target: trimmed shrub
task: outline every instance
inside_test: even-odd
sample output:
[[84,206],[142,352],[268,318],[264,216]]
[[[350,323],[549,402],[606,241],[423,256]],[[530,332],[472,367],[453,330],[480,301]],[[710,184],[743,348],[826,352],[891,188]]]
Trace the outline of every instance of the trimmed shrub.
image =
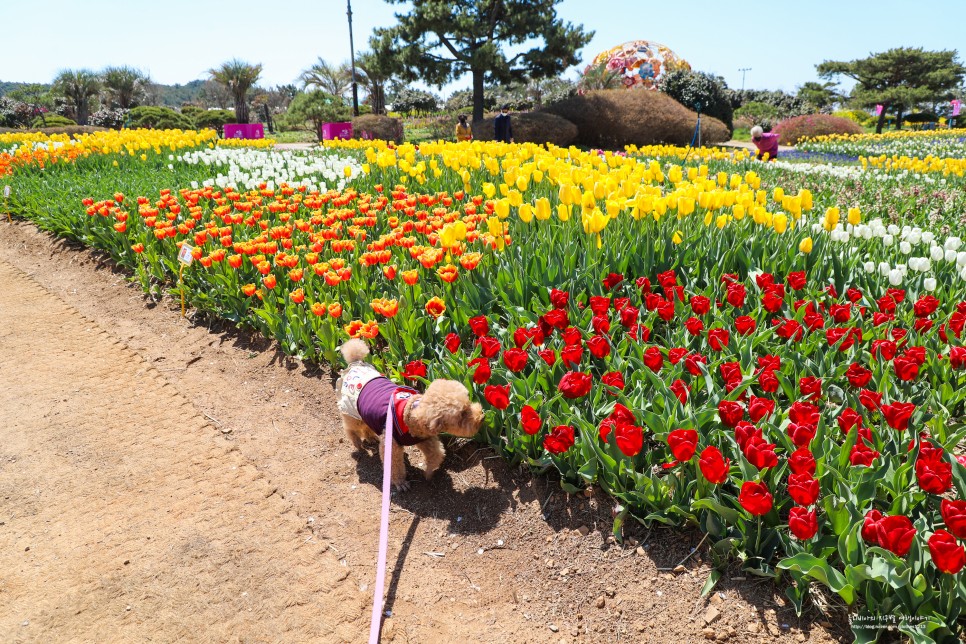
[[48,135],[61,134],[66,134],[73,137],[79,134],[90,134],[96,132],[106,131],[108,128],[89,126],[69,125],[65,126],[42,128],[31,128],[27,129],[19,128],[8,128],[0,127],[0,134],[11,133],[37,132]]
[[[544,111],[557,115],[575,124],[578,131],[576,143],[591,147],[619,150],[630,144],[638,146],[660,144],[689,145],[695,130],[697,114],[663,93],[655,91],[618,89],[591,91],[546,107]],[[711,145],[730,140],[730,130],[722,122],[710,117],[702,116],[702,144]]]
[[733,130],[733,109],[727,91],[727,87],[722,78],[706,73],[687,70],[674,70],[663,75],[658,84],[658,90],[670,96],[688,109],[698,111],[698,105],[702,114],[718,119],[728,127],[729,131]]
[[853,121],[848,119],[824,114],[813,114],[796,117],[779,122],[774,128],[774,132],[780,135],[779,143],[783,145],[795,145],[804,139],[823,135],[836,134],[860,134],[864,132],[863,128]]
[[138,106],[129,111],[128,127],[133,128],[166,129],[178,129],[189,130],[193,129],[194,125],[189,118],[170,108],[151,106]]
[[190,115],[196,129],[212,129],[222,133],[224,124],[234,123],[236,118],[234,111],[218,109],[220,110],[202,110],[199,112],[195,112]]
[[126,123],[129,110],[120,108],[113,109],[102,109],[95,112],[89,117],[89,124],[95,126],[113,129],[121,129]]
[[848,119],[864,127],[875,125],[876,117],[862,110],[842,110],[831,113],[833,116]]
[[378,139],[402,143],[404,134],[402,120],[385,116],[370,114],[352,118],[353,138],[359,138]]
[[[514,141],[518,143],[527,142],[542,144],[550,143],[562,147],[567,147],[577,140],[578,129],[575,124],[560,116],[547,112],[526,112],[511,114],[511,121]],[[472,122],[473,139],[485,141],[493,140],[495,129],[494,124],[495,116]],[[453,119],[450,131],[451,137],[457,120]]]
[[38,116],[31,122],[30,127],[33,129],[38,129],[78,125],[73,120],[55,113],[47,113],[42,117]]

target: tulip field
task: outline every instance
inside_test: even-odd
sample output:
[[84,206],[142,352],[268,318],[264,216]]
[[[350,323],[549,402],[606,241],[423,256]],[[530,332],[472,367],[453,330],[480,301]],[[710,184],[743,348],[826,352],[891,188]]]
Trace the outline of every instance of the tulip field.
[[[885,619],[916,643],[959,641],[966,593],[966,343],[966,245],[966,130],[831,138],[800,145],[802,156],[762,164],[742,150],[654,147],[609,151],[486,142],[403,144],[348,140],[303,153],[271,149],[270,142],[217,141],[213,132],[133,131],[85,135],[74,141],[0,133],[0,186],[10,185],[9,212],[53,233],[102,250],[152,295],[174,294],[196,310],[262,331],[290,354],[340,367],[337,346],[351,336],[369,341],[377,367],[418,387],[437,377],[463,381],[487,412],[478,438],[511,462],[554,474],[568,493],[596,485],[615,499],[615,534],[626,520],[701,528],[721,569],[735,559],[752,574],[776,578],[800,613],[820,586],[851,608],[856,641],[875,641]],[[178,253],[186,243],[194,262],[179,271]]]

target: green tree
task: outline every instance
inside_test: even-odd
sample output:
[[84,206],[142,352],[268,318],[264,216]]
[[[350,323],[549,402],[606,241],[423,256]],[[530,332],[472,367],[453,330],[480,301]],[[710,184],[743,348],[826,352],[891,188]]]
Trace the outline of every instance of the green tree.
[[248,91],[254,86],[261,74],[262,64],[251,65],[237,59],[233,59],[222,64],[220,68],[210,69],[208,72],[212,80],[225,87],[232,95],[237,123],[249,123],[249,106],[247,100]]
[[844,98],[836,89],[838,83],[830,82],[821,83],[810,81],[803,84],[798,90],[797,97],[813,108],[816,111],[823,111],[832,107]]
[[358,81],[367,94],[366,102],[371,106],[373,114],[384,114],[386,110],[386,86],[391,76],[391,66],[388,61],[371,52],[362,52],[356,59]]
[[948,99],[963,80],[966,69],[958,62],[956,50],[925,51],[921,48],[893,48],[885,52],[873,54],[866,58],[849,61],[826,61],[816,66],[820,78],[829,79],[844,76],[858,81],[852,92],[853,101],[868,108],[880,103],[884,107],[877,123],[876,132],[881,134],[887,112],[894,110],[896,114],[896,130],[901,127],[903,113],[921,103]]
[[[591,40],[593,33],[558,18],[555,7],[562,0],[466,0],[457,4],[447,0],[412,0],[408,13],[396,15],[398,25],[385,29],[376,29],[369,45],[377,55],[393,61],[394,71],[406,81],[420,80],[439,87],[468,73],[472,76],[474,121],[484,118],[484,83],[507,83],[527,77],[540,78],[559,75],[560,71],[578,62],[576,52]],[[503,51],[505,46],[519,46],[525,43],[531,46],[511,56]],[[393,4],[410,4],[410,0],[387,0]]]
[[89,70],[64,70],[58,74],[53,83],[52,92],[63,97],[73,112],[77,125],[87,125],[88,118],[91,111],[91,105],[97,97],[101,88],[101,83],[97,74]]
[[297,94],[290,104],[286,113],[286,121],[291,124],[295,123],[302,124],[311,121],[317,136],[321,142],[321,124],[329,122],[339,122],[348,120],[351,115],[351,110],[345,103],[342,97],[319,90],[314,90]]
[[305,88],[312,86],[327,93],[344,99],[351,89],[352,76],[350,64],[346,63],[339,65],[331,64],[319,57],[318,62],[300,74],[299,79]]
[[150,83],[150,78],[140,70],[129,67],[124,66],[120,67],[108,67],[102,73],[102,81],[107,104],[113,108],[130,109],[143,103],[147,96],[147,87]]
[[436,96],[429,92],[414,88],[404,86],[396,90],[393,94],[391,100],[393,111],[405,113],[430,113],[438,110],[439,100]]

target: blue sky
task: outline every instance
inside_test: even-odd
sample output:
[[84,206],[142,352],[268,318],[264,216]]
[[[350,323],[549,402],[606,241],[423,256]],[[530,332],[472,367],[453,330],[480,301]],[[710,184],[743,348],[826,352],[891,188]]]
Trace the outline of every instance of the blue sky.
[[[202,0],[168,0],[163,3],[109,0],[46,0],[39,15],[32,3],[3,0],[4,54],[0,59],[0,81],[49,82],[60,68],[87,68],[98,70],[109,65],[129,64],[149,72],[156,81],[172,85],[206,77],[206,70],[234,57],[264,64],[262,85],[289,84],[320,56],[335,63],[350,58],[345,0],[285,1],[241,0],[225,3]],[[742,86],[740,68],[747,67],[746,88],[794,90],[805,81],[816,80],[815,65],[827,59],[849,60],[898,46],[919,46],[929,49],[960,49],[960,61],[966,57],[966,38],[962,37],[966,16],[966,2],[959,0],[932,1],[918,5],[908,0],[809,0],[794,2],[748,0],[672,2],[649,2],[645,0],[564,0],[558,6],[558,15],[595,32],[592,42],[580,52],[585,64],[601,51],[631,39],[650,39],[666,44],[698,70],[720,74],[734,89]],[[405,8],[378,0],[352,0],[355,49],[364,49],[373,27],[394,25],[393,13]],[[442,94],[470,85],[467,77],[444,88]],[[575,78],[576,69],[561,71]]]

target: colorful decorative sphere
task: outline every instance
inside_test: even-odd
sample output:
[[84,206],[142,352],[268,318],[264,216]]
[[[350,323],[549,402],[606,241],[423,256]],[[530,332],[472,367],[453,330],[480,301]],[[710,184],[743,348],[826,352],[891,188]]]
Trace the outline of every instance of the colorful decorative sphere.
[[629,89],[633,88],[656,89],[660,78],[669,71],[690,70],[690,64],[678,56],[669,48],[662,44],[645,40],[638,40],[628,42],[600,53],[584,71],[585,75],[593,71],[600,72],[602,68],[617,75],[623,87]]

